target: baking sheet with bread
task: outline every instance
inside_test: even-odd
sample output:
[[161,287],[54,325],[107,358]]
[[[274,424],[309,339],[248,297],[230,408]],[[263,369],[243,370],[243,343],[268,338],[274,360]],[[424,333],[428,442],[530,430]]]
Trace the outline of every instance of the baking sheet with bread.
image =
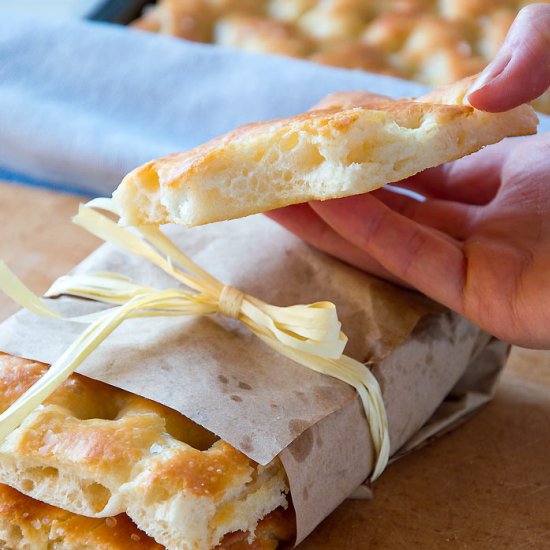
[[[245,1],[214,0],[158,0],[156,5],[147,7],[142,17],[133,23],[136,28],[173,35],[192,41],[215,43],[224,46],[265,53],[270,53],[308,59],[317,63],[397,76],[435,86],[447,84],[482,70],[495,55],[516,15],[522,7],[530,3],[525,0],[392,0],[384,2],[373,0],[258,0]],[[534,103],[541,112],[550,113],[550,91],[546,93]]]
[[535,133],[538,120],[532,108],[526,105],[498,114],[475,110],[463,100],[475,77],[469,77],[453,84],[439,88],[419,98],[395,100],[366,92],[355,92],[330,95],[306,113],[289,118],[249,124],[193,149],[151,161],[128,174],[113,195],[126,223],[132,225],[176,223],[192,226],[239,217],[312,200],[324,200],[367,192],[408,177],[427,168],[457,159],[508,137]]

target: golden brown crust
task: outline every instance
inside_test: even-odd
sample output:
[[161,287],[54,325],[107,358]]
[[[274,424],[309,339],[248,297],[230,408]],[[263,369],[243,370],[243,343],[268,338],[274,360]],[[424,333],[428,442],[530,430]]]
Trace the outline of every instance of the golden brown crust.
[[199,451],[195,449],[189,449],[187,453],[178,455],[174,460],[156,463],[152,468],[146,486],[158,491],[173,489],[192,493],[200,497],[208,495],[215,499],[229,488],[232,478],[227,476],[229,467],[232,475],[247,476],[250,472],[250,462],[244,455],[225,442],[220,440],[206,451]]
[[[45,402],[45,405],[54,405],[71,411],[71,416],[78,420],[97,419],[114,420],[118,417],[133,416],[139,414],[155,415],[164,420],[167,432],[176,439],[185,441],[194,448],[201,450],[209,448],[217,439],[215,435],[174,410],[155,402],[75,373],[69,377]],[[0,413],[5,410],[47,371],[48,365],[0,353]]]
[[117,470],[124,470],[148,455],[151,447],[165,427],[162,419],[151,415],[126,416],[123,420],[113,420],[91,419],[84,424],[81,420],[67,415],[57,409],[47,408],[30,422],[18,441],[17,451],[20,455],[54,461],[61,456],[72,463],[88,468],[100,471]]
[[[28,497],[8,486],[0,484],[0,534],[9,525],[21,532],[22,539],[19,544],[26,540],[32,550],[45,550],[51,547],[48,543],[57,540],[64,544],[64,548],[110,550],[126,550],[130,548],[137,550],[160,550],[164,548],[137,528],[127,516],[121,515],[111,518],[90,518],[76,515]],[[0,535],[0,542],[8,543],[8,550],[14,542],[2,540]],[[14,546],[12,550],[20,550]]]
[[351,69],[360,69],[371,72],[399,76],[399,72],[395,69],[384,54],[378,49],[362,41],[355,41],[353,42],[345,42],[327,50],[315,53],[309,57],[310,60],[324,65],[335,66]]
[[312,49],[311,40],[304,36],[296,26],[291,23],[273,20],[263,17],[239,14],[221,18],[217,23],[215,32],[216,42],[221,45],[252,51],[285,55],[295,57],[306,57]]
[[295,536],[293,511],[291,506],[287,509],[279,508],[273,511],[260,521],[255,531],[255,541],[249,542],[249,534],[241,531],[232,533],[225,536],[216,550],[221,550],[225,549],[230,550],[273,550],[278,547],[279,542],[291,542]]
[[213,13],[209,6],[200,0],[165,0],[165,7],[166,13],[160,17],[162,32],[172,35],[176,35],[182,38],[193,41],[202,42],[207,42],[211,40],[213,24]]

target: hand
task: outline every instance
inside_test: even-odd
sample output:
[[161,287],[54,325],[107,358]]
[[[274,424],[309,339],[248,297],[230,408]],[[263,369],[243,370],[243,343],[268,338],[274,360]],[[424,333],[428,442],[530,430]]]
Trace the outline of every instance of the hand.
[[520,11],[508,33],[504,43],[495,58],[480,75],[469,93],[467,98],[471,105],[478,109],[493,112],[501,112],[536,99],[550,87],[550,4],[531,4]]
[[375,274],[413,287],[456,311],[491,333],[507,341],[529,347],[550,347],[550,181],[550,133],[530,138],[506,141],[453,163],[426,171],[400,183],[400,187],[422,194],[426,199],[421,201],[384,189],[353,197],[290,207],[269,213],[271,217],[313,245],[351,264]]
[[[550,219],[550,134],[532,138],[508,140],[453,163],[428,170],[394,186],[421,194],[426,200],[418,200],[398,193],[387,187],[362,196],[293,206],[270,213],[271,217],[313,245],[359,268],[402,285],[413,287],[453,309],[496,336],[520,346],[550,348]],[[468,101],[476,108],[493,112],[504,111],[536,98],[550,86],[550,5],[534,4],[521,10],[496,58],[482,73],[468,94]]]

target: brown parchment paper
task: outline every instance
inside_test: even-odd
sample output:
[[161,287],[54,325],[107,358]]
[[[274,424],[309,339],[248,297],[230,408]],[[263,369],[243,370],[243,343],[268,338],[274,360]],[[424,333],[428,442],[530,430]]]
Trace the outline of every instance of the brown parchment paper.
[[[78,369],[81,373],[172,407],[210,430],[263,465],[279,454],[286,469],[297,516],[298,541],[302,540],[334,507],[359,488],[372,469],[372,447],[364,414],[354,391],[343,383],[315,373],[278,355],[236,322],[215,316],[204,318],[161,318],[128,320]],[[460,317],[442,309],[414,293],[395,288],[308,247],[304,243],[264,217],[258,216],[191,229],[168,227],[167,232],[188,255],[222,281],[275,305],[284,305],[329,300],[335,303],[349,342],[345,353],[363,362],[370,362],[382,388],[388,414],[392,453],[412,439],[465,374],[475,357],[485,349],[489,338]],[[23,310],[0,325],[0,351],[52,364],[82,329],[82,325],[43,319]],[[79,272],[112,271],[123,273],[140,282],[162,288],[177,286],[175,281],[146,262],[105,244],[74,270]],[[104,306],[85,300],[62,298],[50,301],[52,306],[66,315],[82,314]],[[473,400],[450,412],[450,423],[455,423],[481,402]],[[417,445],[447,426],[444,414],[423,438],[408,445]],[[502,365],[502,354],[494,354],[492,373]],[[478,393],[488,395],[486,387]]]

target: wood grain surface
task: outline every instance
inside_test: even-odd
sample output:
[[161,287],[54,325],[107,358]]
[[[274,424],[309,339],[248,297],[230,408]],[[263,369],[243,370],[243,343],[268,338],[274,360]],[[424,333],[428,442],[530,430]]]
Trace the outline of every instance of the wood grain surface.
[[[412,549],[550,549],[550,352],[517,349],[513,351],[494,400],[462,427],[392,465],[376,483],[373,501],[347,501],[327,519],[299,548],[306,550]],[[64,273],[97,246],[97,240],[69,222],[76,210],[79,198],[0,182],[0,208],[2,223],[0,231],[0,255],[34,291],[43,292],[54,278]],[[0,320],[17,309],[0,294]]]

